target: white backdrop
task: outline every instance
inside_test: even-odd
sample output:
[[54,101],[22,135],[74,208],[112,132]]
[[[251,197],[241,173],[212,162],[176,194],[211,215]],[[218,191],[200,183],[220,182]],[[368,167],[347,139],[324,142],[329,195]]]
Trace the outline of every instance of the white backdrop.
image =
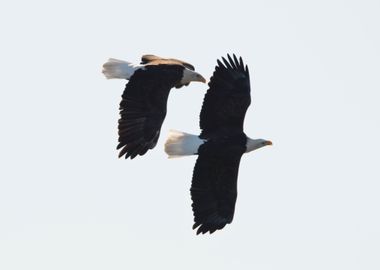
[[[376,1],[202,1],[106,1],[102,3],[71,1],[56,3],[45,1],[8,1],[0,6],[0,96],[1,139],[0,144],[0,269],[206,269],[380,269],[380,237],[380,175],[378,165],[380,145],[379,107],[380,37],[380,3]],[[199,72],[208,78],[212,75],[216,59],[229,53],[241,55],[250,68],[253,102],[247,113],[245,129],[249,137],[271,139],[275,145],[244,156],[240,166],[239,194],[234,222],[223,230],[210,235],[196,236],[191,227],[193,223],[189,190],[195,157],[168,160],[162,150],[169,128],[198,133],[198,117],[206,87],[195,83],[186,88],[172,91],[168,104],[168,113],[157,147],[146,155],[132,160],[116,159],[118,106],[125,82],[120,80],[106,80],[101,73],[101,65],[110,57],[137,62],[144,53],[179,58],[194,64]]]

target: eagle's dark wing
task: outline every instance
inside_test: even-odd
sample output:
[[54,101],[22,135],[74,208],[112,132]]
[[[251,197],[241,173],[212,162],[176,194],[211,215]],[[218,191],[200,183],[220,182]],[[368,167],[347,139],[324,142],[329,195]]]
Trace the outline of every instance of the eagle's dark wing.
[[193,71],[195,71],[195,70],[194,66],[184,61],[172,58],[171,58],[167,60],[172,61],[173,61],[184,66],[185,67]]
[[[201,146],[198,153],[198,157],[194,168],[192,182],[191,191],[192,205],[194,217],[194,222],[193,229],[199,227],[196,234],[209,232],[212,233],[217,230],[221,229],[227,224],[231,223],[233,219],[237,194],[237,182],[240,159],[244,152],[244,143],[236,144],[232,144],[229,140],[218,144],[210,141]],[[246,138],[241,134],[241,141]]]
[[215,132],[220,132],[223,130],[227,130],[230,132],[243,132],[243,125],[245,114],[251,102],[250,91],[250,83],[248,67],[244,65],[241,56],[239,61],[234,54],[232,59],[228,54],[228,61],[224,58],[222,58],[224,64],[218,60],[217,65],[209,83],[209,88],[205,96],[200,116],[200,127],[202,130],[201,136],[206,136]]
[[141,59],[141,64],[174,64],[181,65],[191,70],[195,71],[195,70],[194,66],[184,61],[172,58],[164,58],[154,55],[143,55]]
[[141,64],[146,64],[153,61],[157,60],[161,60],[162,58],[158,56],[149,54],[145,55],[143,55],[141,59]]
[[148,68],[145,70],[137,70],[130,79],[122,95],[122,100],[120,104],[120,117],[118,126],[119,142],[117,149],[121,149],[118,157],[133,158],[138,155],[144,155],[150,149],[154,148],[160,135],[160,130],[166,114],[166,110],[168,95],[170,90],[173,86],[174,78],[169,78],[163,74],[156,68]]

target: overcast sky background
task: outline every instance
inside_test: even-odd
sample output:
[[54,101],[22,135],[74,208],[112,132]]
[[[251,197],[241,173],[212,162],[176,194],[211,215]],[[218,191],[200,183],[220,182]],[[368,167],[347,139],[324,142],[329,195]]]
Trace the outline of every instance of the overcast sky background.
[[[340,269],[380,269],[380,175],[379,171],[380,105],[380,1],[189,1],[107,1],[103,3],[86,1],[6,1],[0,5],[1,48],[0,53],[0,117],[1,124],[0,157],[0,269],[93,269]],[[118,108],[125,81],[104,79],[100,67],[110,57],[137,62],[146,53],[178,58],[191,62],[200,73],[209,79],[219,57],[232,53],[241,55],[250,68],[253,101],[245,119],[245,131],[250,137],[270,139],[275,144],[244,156],[240,165],[238,198],[234,223],[211,235],[196,236],[191,229],[193,221],[189,191],[192,172],[196,157],[168,160],[162,148],[170,128],[199,134],[198,118],[206,86],[195,83],[186,88],[172,91],[168,104],[168,113],[157,147],[146,155],[132,160],[118,160],[116,152]]]

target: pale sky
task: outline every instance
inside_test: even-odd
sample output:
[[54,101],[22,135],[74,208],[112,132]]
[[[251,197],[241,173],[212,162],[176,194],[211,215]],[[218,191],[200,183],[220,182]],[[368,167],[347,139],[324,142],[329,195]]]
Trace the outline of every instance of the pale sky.
[[[1,64],[0,97],[1,138],[0,143],[0,270],[116,269],[264,269],[298,270],[311,269],[380,269],[380,174],[378,165],[380,146],[380,81],[380,1],[197,1],[106,1],[102,3],[71,1],[21,1],[0,3]],[[198,118],[206,86],[194,83],[188,87],[172,91],[168,104],[168,112],[157,148],[131,161],[116,158],[118,106],[126,81],[106,80],[101,73],[101,66],[110,57],[136,62],[146,53],[182,59],[191,63],[207,78],[211,76],[217,59],[229,53],[241,55],[250,68],[253,101],[245,120],[245,131],[250,137],[270,139],[274,145],[243,156],[239,174],[239,193],[233,223],[211,235],[196,236],[192,229],[193,219],[189,190],[196,157],[168,160],[162,148],[170,128],[199,134]]]

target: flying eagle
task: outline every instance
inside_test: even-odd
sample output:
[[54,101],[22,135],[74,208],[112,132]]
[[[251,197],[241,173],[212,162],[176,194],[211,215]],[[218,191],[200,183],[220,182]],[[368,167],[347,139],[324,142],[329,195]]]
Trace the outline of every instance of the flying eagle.
[[225,225],[231,223],[233,219],[237,194],[237,182],[239,165],[242,155],[268,145],[272,145],[271,141],[260,139],[252,139],[246,136],[243,130],[244,117],[251,102],[250,91],[250,83],[248,67],[244,65],[242,58],[238,60],[236,56],[227,55],[228,61],[223,57],[221,61],[217,59],[217,65],[209,83],[209,88],[205,96],[200,116],[201,135],[197,136],[178,131],[170,131],[168,139],[165,144],[165,150],[169,157],[176,157],[188,155],[198,155],[193,173],[191,189],[192,206],[194,217],[193,229],[197,228],[197,234],[208,232],[212,233],[225,227]]
[[122,100],[120,103],[120,118],[118,124],[119,143],[116,150],[121,149],[119,153],[119,157],[125,156],[126,160],[129,156],[132,159],[138,155],[143,155],[150,149],[154,148],[159,138],[161,127],[166,115],[167,101],[170,89],[174,87],[179,88],[193,81],[206,82],[204,78],[196,72],[192,65],[183,61],[175,59],[167,59],[152,55],[143,55],[139,65],[134,65],[128,62],[111,58],[103,66],[103,72],[107,79],[117,78],[129,80],[122,95]]

